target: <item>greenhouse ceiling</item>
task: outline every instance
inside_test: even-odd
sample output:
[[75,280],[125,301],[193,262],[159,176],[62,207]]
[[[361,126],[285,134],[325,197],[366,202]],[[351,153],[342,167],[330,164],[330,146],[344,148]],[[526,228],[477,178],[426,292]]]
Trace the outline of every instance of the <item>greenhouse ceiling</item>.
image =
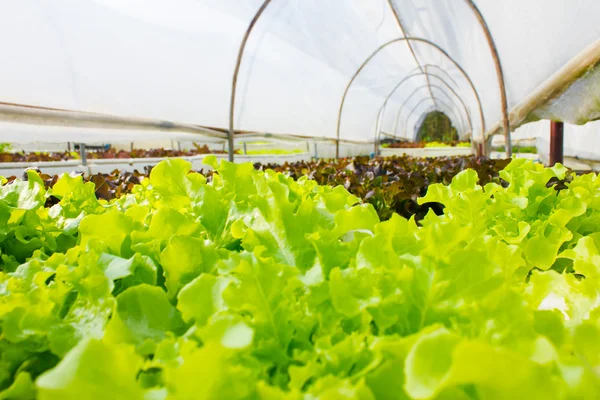
[[59,0],[51,2],[24,0],[0,2],[0,27],[3,55],[0,102],[12,112],[0,112],[1,120],[42,125],[77,125],[76,121],[94,120],[93,126],[138,131],[176,125],[193,134],[211,133],[202,128],[320,137],[343,140],[374,141],[376,130],[393,136],[414,135],[414,127],[432,108],[446,112],[463,137],[471,137],[478,143],[492,134],[541,118],[581,124],[599,117],[598,95],[591,90],[600,86],[600,75],[595,67],[600,59],[600,2],[593,0],[379,0],[218,0]]

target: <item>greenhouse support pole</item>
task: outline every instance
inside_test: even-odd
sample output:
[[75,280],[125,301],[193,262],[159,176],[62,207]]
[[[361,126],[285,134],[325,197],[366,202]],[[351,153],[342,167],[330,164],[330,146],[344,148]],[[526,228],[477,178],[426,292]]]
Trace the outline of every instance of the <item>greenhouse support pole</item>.
[[551,121],[550,142],[550,155],[549,153],[550,166],[553,166],[557,163],[564,163],[564,122],[557,122]]
[[241,42],[234,71],[232,82],[232,86],[230,102],[229,124],[228,141],[229,148],[228,155],[228,160],[233,163],[234,160],[234,125],[235,103],[237,84],[239,72],[240,69],[244,51],[248,40],[251,33],[258,20],[272,0],[265,0],[254,16],[249,25]]
[[83,166],[87,166],[87,160],[86,147],[84,143],[79,143],[79,150],[80,152],[81,162]]
[[386,100],[380,109],[378,114],[377,117],[375,128],[375,135],[374,152],[375,156],[378,156],[380,151],[380,137],[382,121],[382,117],[385,111],[385,109],[387,105],[387,100]]

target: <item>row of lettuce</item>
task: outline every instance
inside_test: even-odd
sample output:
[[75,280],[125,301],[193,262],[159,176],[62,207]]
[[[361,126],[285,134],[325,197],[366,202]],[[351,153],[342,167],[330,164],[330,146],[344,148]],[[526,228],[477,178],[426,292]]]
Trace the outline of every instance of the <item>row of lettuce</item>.
[[382,143],[381,148],[394,148],[398,149],[415,148],[438,148],[457,147],[468,148],[472,146],[471,142],[465,141],[451,141],[447,142],[439,141],[427,141],[429,142],[422,141],[418,142],[401,141]]
[[[459,157],[419,158],[404,156],[398,157],[371,159],[367,156],[350,159],[308,161],[280,164],[254,164],[254,168],[258,170],[270,169],[284,174],[297,180],[304,176],[316,181],[319,185],[342,186],[365,203],[372,204],[382,221],[389,219],[395,212],[408,219],[414,215],[420,221],[431,208],[438,214],[442,213],[443,205],[436,203],[419,204],[416,200],[426,194],[428,186],[435,183],[449,184],[454,176],[468,168],[474,169],[483,185],[490,182],[502,183],[499,174],[500,170],[508,164],[509,160],[493,160],[477,157]],[[94,182],[95,192],[98,199],[111,200],[131,192],[136,185],[142,183],[153,168],[147,167],[142,171],[129,172],[116,170],[111,173],[83,176],[84,181]],[[40,173],[46,189],[52,188],[60,176]],[[204,175],[208,180],[212,179],[212,171],[203,170],[197,172]],[[48,205],[53,205],[59,200],[51,196],[47,201]],[[17,177],[7,178],[11,181]]]
[[[222,150],[212,149],[205,145],[198,145],[194,143],[194,147],[188,150],[166,149],[165,148],[145,149],[117,150],[113,148],[86,151],[86,157],[90,159],[113,159],[117,160],[128,159],[161,158],[184,157],[213,154],[226,154],[227,152]],[[0,151],[0,163],[19,162],[55,162],[62,161],[77,160],[81,158],[79,150],[74,151],[52,152],[23,152]],[[255,148],[251,148],[244,150],[236,150],[234,154],[261,155],[286,155],[299,154],[306,151],[301,149]]]
[[[181,399],[202,398],[286,400],[315,399],[600,399],[600,314],[598,303],[600,256],[600,180],[597,175],[571,176],[560,164],[552,169],[517,158],[483,185],[477,171],[466,168],[449,182],[432,184],[416,204],[439,203],[445,207],[442,216],[430,211],[419,223],[394,214],[382,223],[372,204],[364,203],[342,186],[319,185],[319,178],[256,170],[252,164],[232,164],[209,157],[216,170],[209,178],[190,171],[191,164],[182,160],[164,160],[126,194],[109,201],[98,199],[96,184],[65,174],[49,188],[36,172],[0,187],[0,399]],[[380,177],[369,164],[358,166]],[[350,163],[346,170],[361,169]]]

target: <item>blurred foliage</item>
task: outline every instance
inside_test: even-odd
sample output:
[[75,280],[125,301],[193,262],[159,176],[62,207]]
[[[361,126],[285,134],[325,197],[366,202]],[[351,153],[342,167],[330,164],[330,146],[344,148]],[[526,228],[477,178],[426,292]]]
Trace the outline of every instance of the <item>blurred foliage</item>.
[[432,141],[443,142],[459,141],[459,137],[456,129],[448,117],[443,112],[437,111],[433,111],[426,116],[417,134],[417,141],[434,142]]
[[[357,157],[352,159],[305,161],[282,164],[253,164],[256,170],[273,170],[284,174],[296,180],[305,177],[322,185],[335,187],[342,186],[352,194],[374,207],[381,220],[388,220],[395,212],[407,218],[414,217],[418,222],[431,210],[439,215],[443,212],[443,206],[438,203],[418,204],[417,199],[426,195],[430,185],[438,183],[448,185],[457,174],[468,168],[476,170],[481,186],[491,182],[502,184],[499,173],[511,160],[495,160],[479,157],[449,157],[423,158],[404,156],[400,157],[379,158]],[[95,194],[98,199],[111,200],[132,192],[135,186],[142,183],[146,177],[151,175],[152,167],[145,167],[143,172],[126,172],[116,170],[109,174],[97,174],[87,177],[80,174],[85,182],[92,182],[95,186]],[[52,188],[60,177],[43,174],[38,171],[46,189]],[[206,176],[209,181],[213,178],[213,171],[197,171]],[[46,206],[56,205],[57,199],[49,197]],[[8,177],[6,184],[15,181],[17,177]]]
[[406,142],[386,143],[380,147],[385,148],[428,148],[451,147],[471,147],[471,142],[462,142],[454,141],[444,142],[434,141],[432,142]]
[[[516,154],[537,154],[538,152],[537,147],[535,146],[522,146],[520,147],[517,146],[513,147],[513,153]],[[496,151],[501,152],[505,152],[505,146],[500,146],[496,148]]]

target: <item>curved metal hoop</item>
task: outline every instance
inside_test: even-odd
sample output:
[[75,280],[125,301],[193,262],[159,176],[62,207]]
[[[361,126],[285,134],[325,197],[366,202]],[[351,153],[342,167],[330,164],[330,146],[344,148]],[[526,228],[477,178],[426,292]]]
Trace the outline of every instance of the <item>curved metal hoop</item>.
[[508,110],[508,103],[504,75],[499,53],[488,25],[479,9],[473,0],[465,0],[466,3],[471,9],[482,28],[488,44],[494,63],[500,91],[504,133],[505,137],[505,143],[506,153],[508,157],[512,157],[512,148]]
[[[428,44],[438,49],[443,54],[458,68],[468,81],[478,101],[483,134],[482,138],[485,142],[485,124],[480,97],[472,81],[464,69],[439,46],[425,39],[419,38],[411,38],[407,36],[399,15],[393,5],[392,0],[387,0],[402,32],[405,37],[388,42],[376,50],[363,64],[355,74],[346,88],[338,116],[336,136],[336,157],[339,157],[340,130],[341,116],[346,96],[349,89],[356,77],[374,56],[389,44],[405,40],[419,68],[423,72],[423,67],[419,62],[411,45],[411,41],[415,41]],[[508,104],[503,71],[498,51],[487,23],[473,0],[465,0],[466,4],[470,7],[481,26],[491,51],[494,62],[499,83],[502,106],[503,123],[507,152],[508,156],[512,154],[508,110]],[[230,103],[228,143],[229,147],[229,160],[233,162],[235,99],[239,72],[244,51],[251,32],[259,19],[272,0],[265,0],[252,19],[240,45],[236,65],[234,70]],[[434,97],[430,90],[433,100]]]
[[[446,82],[442,78],[435,74],[429,73],[430,78],[434,78],[439,79],[441,83],[442,83],[453,93],[463,106],[464,111],[467,116],[471,131],[471,135],[473,132],[473,125],[470,112],[468,108],[464,102],[461,96]],[[403,110],[404,104],[398,110],[396,116],[393,130],[394,134],[395,134],[400,116]]]
[[[398,114],[399,115],[406,105],[410,99],[412,99],[416,94],[424,89],[435,88],[441,91],[456,108],[457,105],[450,95],[443,90],[443,88],[437,85],[430,85],[426,84],[415,88],[413,92],[408,96],[400,107]],[[460,118],[457,118],[457,122],[460,121],[463,129],[468,127],[472,133],[473,128],[471,120],[469,115],[467,112],[467,122],[466,122],[463,113],[459,113],[454,116],[460,116]],[[380,115],[382,113],[381,119],[383,120],[383,115],[385,115],[385,110],[387,106],[387,100],[382,106],[379,111]],[[395,124],[393,134],[395,135],[397,124]],[[459,96],[459,101],[462,101]]]
[[460,86],[449,73],[448,71],[435,64],[425,64],[424,67],[428,73],[431,73],[427,70],[433,68],[444,74],[448,79],[451,83],[452,82],[458,89]]
[[[437,77],[446,83],[446,85],[451,86],[445,80],[446,77],[458,90],[460,86],[452,76],[448,72],[448,71],[435,64],[425,64],[421,66],[424,68],[423,74],[428,74],[428,75]],[[444,74],[445,78],[441,76],[436,73],[432,73],[427,70],[433,68],[435,68],[440,72]],[[407,75],[412,75],[417,72],[422,70],[418,66],[410,71]]]
[[[430,78],[435,77],[449,89],[458,98],[462,105],[469,121],[471,132],[473,131],[473,127],[470,112],[462,98],[451,85],[446,82],[445,79],[438,75],[428,71],[429,68],[435,68],[441,72],[458,88],[459,86],[449,73],[444,69],[434,64],[425,64],[414,69],[400,82],[398,84],[386,99],[383,106],[384,108],[388,101],[404,82],[413,77],[422,75],[426,75],[428,85],[430,94],[433,99],[433,93],[431,90],[431,85]],[[399,119],[403,107],[400,107],[395,120],[393,132],[396,132]],[[422,71],[422,73],[415,73],[415,71]]]
[[[395,18],[399,28],[403,36],[407,37],[406,31],[401,19],[400,15],[395,8],[392,0],[388,0],[388,4]],[[421,72],[426,72],[426,71],[418,59],[416,54],[409,40],[406,43],[408,48],[414,59],[417,65],[417,69]],[[429,87],[429,92],[431,97],[435,102],[433,92],[431,91],[431,87]],[[429,86],[429,81],[427,78],[427,83]]]
[[[460,117],[460,121],[463,128],[467,128],[468,127],[471,131],[472,133],[473,127],[472,122],[468,113],[466,114],[467,118],[465,121],[465,117],[462,112],[457,112],[457,114],[456,115]],[[431,84],[427,86],[433,88],[434,88],[439,90],[442,94],[443,93],[450,103],[451,104],[458,109],[460,108],[449,94],[440,86],[433,84]]]
[[[399,14],[396,10],[393,4],[392,0],[387,0],[388,4],[396,21],[401,32],[404,37],[407,37],[405,29]],[[420,63],[412,46],[410,42],[407,42],[407,46],[415,61],[418,66],[417,68],[422,72],[424,72],[423,68]]]
[[[464,126],[464,119],[460,118],[457,118],[457,115],[454,109],[447,103],[434,96],[432,98],[426,97],[421,100],[410,113],[408,119],[416,109],[425,102],[429,100],[432,100],[433,105],[429,108],[433,110],[438,109],[443,112],[447,115],[451,115],[454,119],[454,121],[448,117],[454,126],[459,120]],[[380,122],[383,118],[383,114],[385,110],[385,103],[380,110],[377,121],[376,125],[375,138],[375,154],[380,155],[380,148],[381,136],[386,134],[380,131]],[[445,92],[444,92],[450,101],[451,104],[456,105]],[[428,87],[427,85],[423,85],[418,89],[421,90]],[[394,131],[394,135],[386,135],[389,136],[396,137],[395,133]],[[445,109],[445,110],[440,107],[441,104]],[[405,134],[406,132],[406,124],[405,126]],[[417,92],[416,90],[413,94]]]
[[265,0],[254,16],[249,25],[241,42],[234,71],[232,82],[232,86],[230,100],[229,126],[228,139],[228,144],[229,148],[228,155],[228,160],[233,163],[234,159],[234,125],[235,103],[238,77],[245,48],[250,35],[258,20],[272,0]]
[[[429,72],[416,72],[407,76],[400,81],[394,88],[386,98],[383,104],[382,109],[384,109],[389,100],[399,89],[403,84],[412,78],[425,75],[429,78],[434,77],[447,87],[458,99],[461,103],[469,121],[469,125],[472,133],[473,127],[471,116],[467,107],[461,96],[441,77],[436,74],[433,74]],[[399,109],[398,113],[397,113],[393,130],[395,133],[400,114],[406,104],[403,104]],[[431,89],[432,86],[428,78],[427,84],[430,90],[430,94],[433,96]],[[453,82],[457,87],[456,82]]]
[[346,98],[347,95],[351,86],[361,72],[378,53],[387,47],[393,44],[406,41],[412,41],[426,44],[435,48],[457,67],[462,74],[468,81],[478,101],[482,128],[482,140],[485,136],[485,120],[481,103],[480,97],[472,81],[466,72],[446,51],[436,44],[426,39],[420,38],[405,37],[391,40],[381,45],[372,53],[368,56],[355,73],[346,87],[341,102],[338,115],[336,134],[336,158],[339,158],[339,145],[340,135],[341,119]]

